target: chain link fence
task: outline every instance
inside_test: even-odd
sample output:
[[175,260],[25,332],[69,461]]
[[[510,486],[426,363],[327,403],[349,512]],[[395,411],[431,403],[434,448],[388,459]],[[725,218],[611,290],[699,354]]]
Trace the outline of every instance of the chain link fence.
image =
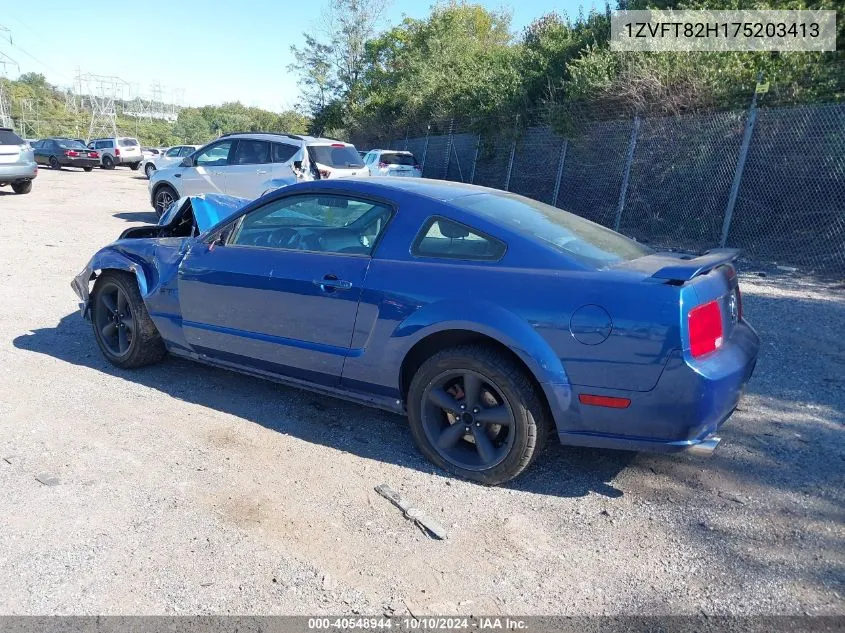
[[424,177],[467,182],[515,192],[562,208],[621,232],[658,249],[677,249],[697,252],[720,246],[743,248],[745,257],[759,263],[787,265],[826,275],[845,276],[845,102],[812,105],[760,105],[749,97],[750,105],[742,110],[713,111],[676,116],[638,115],[583,121],[562,136],[551,124],[521,125],[518,117],[502,121],[479,134],[474,123],[451,119],[427,123],[422,132],[382,138],[378,132],[351,138],[359,149],[381,148],[411,151],[422,164]]

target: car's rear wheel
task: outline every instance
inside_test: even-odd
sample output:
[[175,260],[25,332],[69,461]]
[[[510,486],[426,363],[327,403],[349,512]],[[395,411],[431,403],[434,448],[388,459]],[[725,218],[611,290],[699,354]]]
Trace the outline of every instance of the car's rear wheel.
[[145,171],[146,178],[150,179],[151,178],[153,173],[155,172],[156,168],[153,164],[149,163],[145,166],[144,172]]
[[135,171],[138,170],[139,166],[140,166],[140,162],[134,162],[129,164],[131,170]]
[[162,359],[166,353],[166,348],[154,324],[148,314],[134,277],[128,273],[121,271],[106,271],[96,280],[91,297],[91,312],[93,328],[98,345],[107,360],[118,367],[127,368],[135,368],[154,363]]
[[32,181],[22,182],[12,183],[12,187],[13,191],[17,194],[27,194],[31,192],[32,188]]
[[102,159],[102,168],[105,169],[110,170],[115,168],[115,164],[113,159],[110,155],[105,155]]
[[536,388],[523,369],[504,353],[488,346],[468,345],[444,350],[429,358],[418,370],[412,380],[408,396],[409,423],[415,442],[426,457],[445,470],[461,477],[490,485],[501,484],[521,474],[541,451],[550,428],[550,422]]
[[61,165],[58,160],[56,156],[51,156],[49,160],[49,164],[51,168],[55,170],[59,170],[61,169]]
[[90,172],[94,169],[91,167],[83,167],[83,170],[86,172]]
[[170,185],[161,185],[156,189],[154,197],[154,207],[156,215],[160,218],[173,201],[177,200],[178,194]]

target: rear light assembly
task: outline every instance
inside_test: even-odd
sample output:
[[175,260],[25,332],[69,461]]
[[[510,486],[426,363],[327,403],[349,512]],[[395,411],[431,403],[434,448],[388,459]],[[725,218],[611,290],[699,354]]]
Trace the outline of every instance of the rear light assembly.
[[68,157],[77,157],[79,156],[79,152],[75,150],[67,150],[63,153]]
[[379,162],[378,165],[379,168],[388,168],[389,166],[389,164],[384,162]]
[[91,158],[99,158],[99,156],[98,152],[94,151],[89,151],[88,153],[88,157]]
[[694,308],[688,314],[688,326],[691,355],[696,358],[706,355],[718,349],[723,344],[724,329],[719,301],[714,300]]
[[115,156],[120,156],[120,150],[119,148],[115,148],[114,152]]
[[326,179],[330,177],[331,171],[327,169],[318,169],[321,178],[326,178]]
[[623,398],[588,394],[579,394],[579,402],[584,405],[597,406],[620,409],[628,408],[631,404],[631,400],[627,398]]

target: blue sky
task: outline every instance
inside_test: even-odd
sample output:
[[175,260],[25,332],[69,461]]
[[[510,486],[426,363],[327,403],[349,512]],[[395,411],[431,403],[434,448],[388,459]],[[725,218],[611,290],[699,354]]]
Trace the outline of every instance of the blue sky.
[[[290,45],[301,43],[303,32],[315,29],[326,0],[285,1],[263,0],[206,0],[200,2],[181,0],[85,1],[73,2],[46,0],[36,3],[6,2],[0,17],[0,25],[10,28],[13,44],[4,41],[0,32],[0,51],[17,60],[21,72],[41,72],[54,84],[71,86],[77,67],[84,73],[119,76],[147,97],[152,84],[160,81],[166,99],[172,88],[183,90],[183,105],[201,105],[235,100],[276,111],[295,105],[298,95],[295,78],[286,68],[291,62]],[[537,17],[554,10],[574,16],[582,6],[585,12],[604,3],[593,0],[480,0],[480,4],[495,9],[506,8],[512,12],[515,33]],[[388,25],[400,22],[403,15],[418,18],[427,16],[431,2],[424,0],[393,0],[385,20]],[[5,75],[15,78],[18,69],[7,65]]]

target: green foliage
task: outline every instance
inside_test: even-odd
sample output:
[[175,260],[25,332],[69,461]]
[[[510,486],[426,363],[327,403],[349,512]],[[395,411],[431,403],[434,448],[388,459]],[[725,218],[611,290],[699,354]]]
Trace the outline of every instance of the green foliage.
[[[261,131],[299,134],[307,132],[308,118],[294,111],[275,113],[234,102],[221,105],[181,109],[176,122],[133,118],[118,114],[116,123],[119,134],[136,136],[143,145],[164,146],[182,143],[201,144],[211,140],[222,133],[241,131]],[[43,75],[35,73],[24,73],[16,80],[0,79],[11,106],[11,115],[20,134],[27,138],[41,138],[51,136],[63,136],[85,139],[89,128],[91,111],[68,108],[65,93],[47,82]]]

